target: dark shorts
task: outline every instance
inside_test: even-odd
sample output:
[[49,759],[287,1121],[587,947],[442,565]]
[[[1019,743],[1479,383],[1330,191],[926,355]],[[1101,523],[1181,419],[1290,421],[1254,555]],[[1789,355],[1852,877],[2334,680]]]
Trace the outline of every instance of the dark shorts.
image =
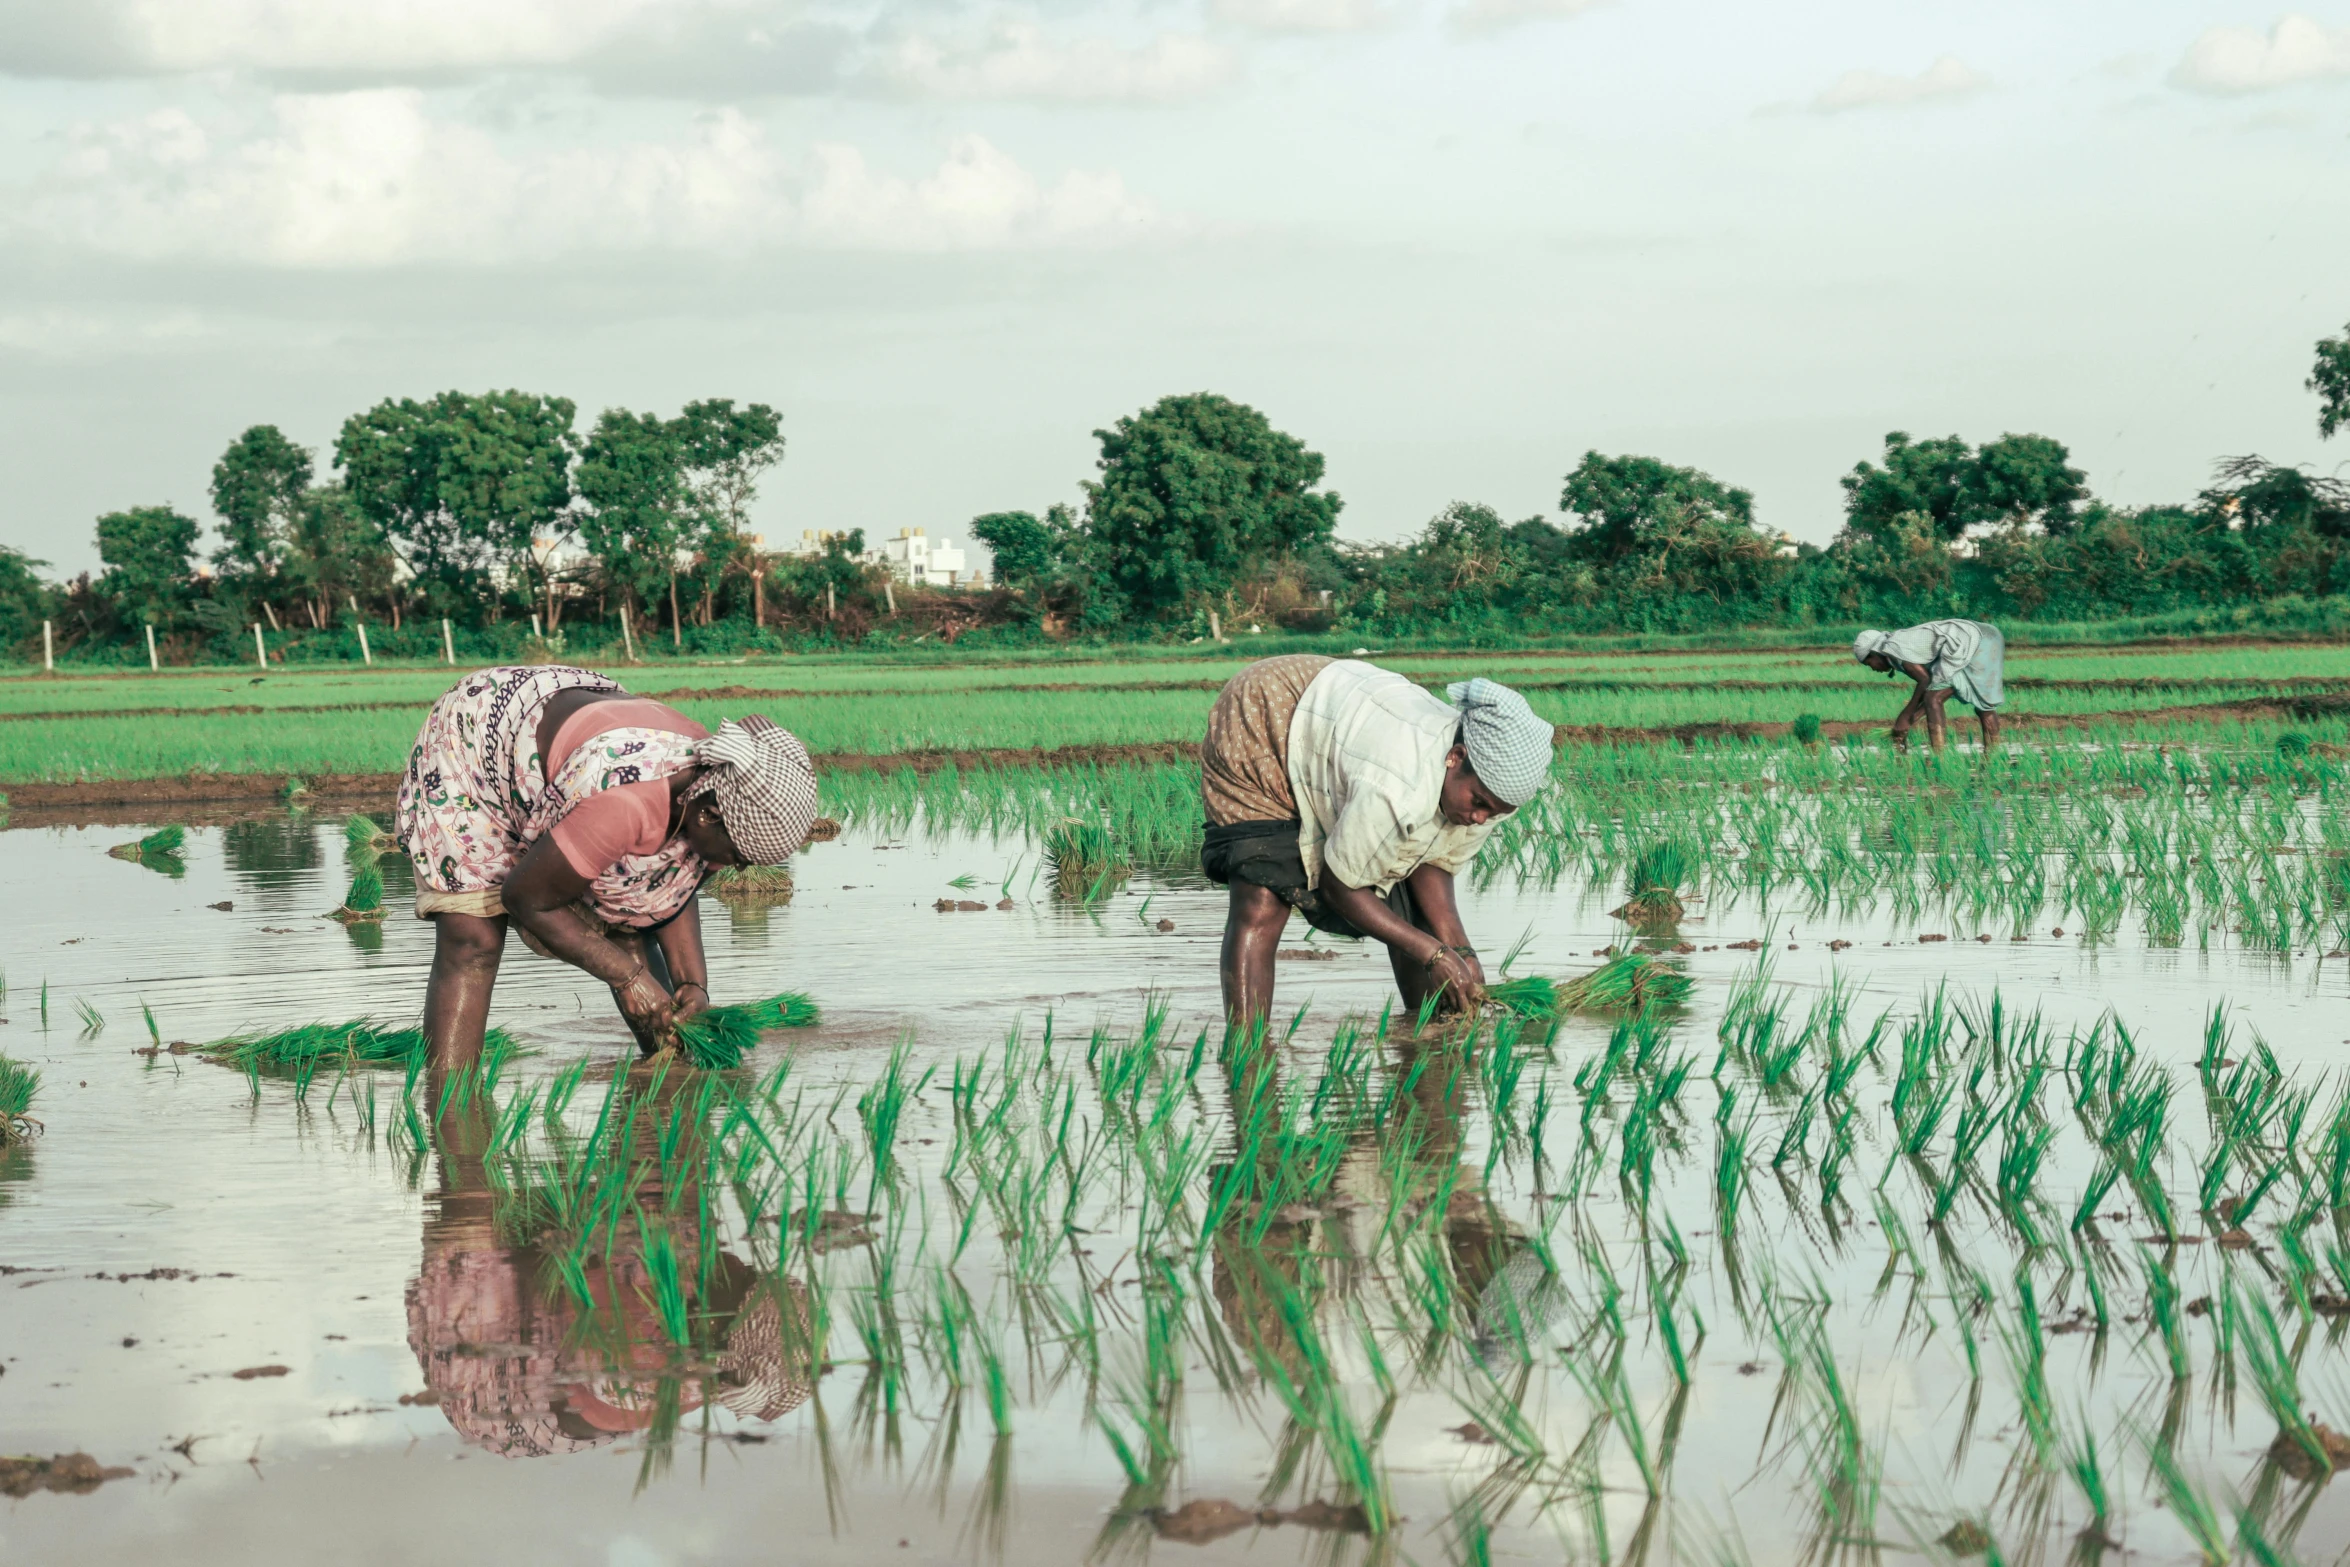
[[[1202,851],[1202,870],[1211,882],[1221,885],[1241,883],[1266,887],[1320,931],[1352,939],[1362,939],[1365,933],[1324,904],[1309,885],[1299,844],[1300,820],[1246,822],[1207,826]],[[1382,898],[1393,911],[1417,928],[1428,930],[1405,881],[1400,879]]]

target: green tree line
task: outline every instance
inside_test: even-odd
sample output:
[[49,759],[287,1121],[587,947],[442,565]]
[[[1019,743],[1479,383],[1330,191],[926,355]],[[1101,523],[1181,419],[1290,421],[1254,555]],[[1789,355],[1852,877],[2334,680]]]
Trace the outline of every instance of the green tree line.
[[[2176,504],[2124,508],[2096,498],[2060,440],[2027,432],[1979,442],[1896,431],[1843,478],[1844,525],[1828,545],[1799,544],[1759,527],[1750,491],[1656,457],[1588,451],[1563,478],[1556,514],[1507,520],[1487,505],[1456,501],[1402,545],[1350,545],[1335,538],[1343,499],[1324,486],[1324,458],[1253,408],[1210,393],[1170,396],[1095,433],[1100,454],[1079,506],[986,513],[969,526],[995,557],[992,592],[899,591],[848,532],[807,558],[762,555],[745,530],[760,478],[783,458],[782,419],[772,408],[720,398],[689,403],[674,417],[607,408],[583,435],[569,399],[510,391],[387,400],[344,421],[323,474],[315,454],[264,424],[231,441],[210,477],[219,544],[200,560],[201,524],[167,506],[137,506],[97,520],[100,572],[52,583],[21,553],[0,549],[0,639],[23,657],[49,619],[69,652],[127,660],[152,624],[171,658],[236,657],[252,623],[345,658],[350,618],[374,624],[385,653],[434,654],[442,618],[505,652],[532,620],[548,646],[585,618],[605,644],[624,615],[640,640],[706,652],[868,638],[1194,637],[1247,625],[1490,638],[1557,632],[1692,632],[1744,626],[1901,622],[1952,613],[2048,621],[2133,617],[2278,599],[2350,595],[2350,484],[2252,455],[2221,460],[2207,489]],[[2309,380],[2324,437],[2350,426],[2350,329],[2319,342]]]

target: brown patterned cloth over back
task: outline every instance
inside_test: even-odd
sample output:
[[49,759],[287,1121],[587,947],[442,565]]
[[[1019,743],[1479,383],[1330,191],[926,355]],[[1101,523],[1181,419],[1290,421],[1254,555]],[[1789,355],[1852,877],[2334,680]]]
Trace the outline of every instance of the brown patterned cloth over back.
[[1202,788],[1206,822],[1213,827],[1244,823],[1294,821],[1300,816],[1288,775],[1288,737],[1292,719],[1308,685],[1336,660],[1324,656],[1300,654],[1271,658],[1250,665],[1228,682],[1212,707],[1201,752]]

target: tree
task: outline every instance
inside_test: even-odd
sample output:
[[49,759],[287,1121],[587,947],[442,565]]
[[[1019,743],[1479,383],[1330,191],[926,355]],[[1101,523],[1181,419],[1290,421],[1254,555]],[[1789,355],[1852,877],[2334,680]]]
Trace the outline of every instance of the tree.
[[210,492],[215,511],[222,518],[222,544],[212,555],[224,577],[268,582],[279,574],[287,561],[294,516],[312,481],[312,453],[289,440],[273,425],[251,426],[229,446],[213,470]]
[[779,412],[756,402],[738,410],[731,399],[709,399],[686,404],[675,424],[685,470],[692,524],[688,544],[702,555],[703,621],[709,623],[717,581],[730,572],[755,570],[755,554],[745,534],[760,475],[783,460],[785,445]]
[[193,577],[193,561],[200,525],[168,506],[149,506],[106,514],[96,524],[97,547],[106,568],[97,589],[127,625],[153,624],[161,631],[176,626],[186,606]]
[[2050,534],[2067,533],[2075,524],[2079,504],[2088,497],[2084,471],[2069,465],[2069,450],[2061,443],[2043,435],[2009,433],[1977,450],[1967,480],[1966,512],[1969,521],[1999,520],[2018,527],[2037,521]]
[[610,585],[634,602],[656,595],[674,574],[677,550],[687,528],[692,495],[687,481],[686,450],[678,425],[654,415],[609,408],[601,414],[583,445],[576,486],[589,507],[577,523],[583,541]]
[[2316,346],[2314,369],[2305,387],[2320,396],[2319,429],[2323,438],[2330,438],[2344,428],[2350,428],[2350,326],[2346,326],[2341,336],[2322,339]]
[[282,579],[302,597],[314,627],[322,628],[334,622],[337,604],[358,600],[390,603],[395,626],[400,618],[395,594],[396,560],[377,525],[360,511],[343,485],[326,485],[307,489],[295,506],[289,530],[287,560]]
[[1086,483],[1090,573],[1143,618],[1165,618],[1230,589],[1239,580],[1331,538],[1342,502],[1337,495],[1313,492],[1324,476],[1324,459],[1296,438],[1277,430],[1257,410],[1213,394],[1173,395],[1095,435],[1101,444],[1100,479]]
[[50,619],[54,590],[37,575],[36,568],[48,565],[46,561],[32,559],[12,547],[0,546],[0,648],[17,646],[35,634],[44,619]]
[[493,567],[527,579],[553,612],[550,560],[553,548],[572,532],[570,472],[574,407],[570,400],[511,391],[474,395],[451,391],[424,402],[390,399],[346,421],[335,446],[351,499],[406,562],[430,604],[441,610],[495,601]]
[[2222,460],[2217,466],[2214,486],[2198,496],[2208,511],[2246,529],[2258,531],[2300,529],[2328,538],[2350,537],[2350,483],[2313,474],[2301,467],[2276,464],[2254,454]]
[[1944,539],[1957,539],[1973,517],[1968,498],[1974,456],[1966,442],[1957,436],[1914,442],[1906,432],[1894,431],[1886,435],[1883,468],[1863,461],[1839,481],[1846,493],[1847,526],[1857,533],[1877,536],[1891,533],[1913,514],[1926,516],[1934,532]]
[[988,513],[973,519],[968,527],[973,538],[988,547],[992,556],[994,581],[998,586],[1020,591],[1032,591],[1043,585],[1058,567],[1065,541],[1061,531],[1027,511]]
[[1671,466],[1655,458],[1630,455],[1610,457],[1588,450],[1575,470],[1566,477],[1560,507],[1576,519],[1574,534],[1578,549],[1602,561],[1620,558],[1637,548],[1642,533],[1670,511],[1684,519],[1707,516],[1750,529],[1754,524],[1752,492],[1722,484],[1699,470]]

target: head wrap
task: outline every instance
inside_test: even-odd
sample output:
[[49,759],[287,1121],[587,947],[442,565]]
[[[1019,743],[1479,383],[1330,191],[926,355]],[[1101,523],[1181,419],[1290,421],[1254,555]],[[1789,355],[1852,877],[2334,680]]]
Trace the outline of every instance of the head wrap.
[[817,813],[818,797],[813,765],[801,741],[763,716],[752,715],[739,722],[729,721],[694,747],[695,759],[706,769],[687,797],[711,795],[733,845],[747,864],[783,865],[802,845]]
[[1855,637],[1852,650],[1855,660],[1865,664],[1868,658],[1877,653],[1890,651],[1892,636],[1881,630],[1869,629],[1862,631]]
[[1547,782],[1555,736],[1553,725],[1536,715],[1519,692],[1482,677],[1446,687],[1447,699],[1459,709],[1464,748],[1477,779],[1496,797],[1514,808],[1531,799]]

